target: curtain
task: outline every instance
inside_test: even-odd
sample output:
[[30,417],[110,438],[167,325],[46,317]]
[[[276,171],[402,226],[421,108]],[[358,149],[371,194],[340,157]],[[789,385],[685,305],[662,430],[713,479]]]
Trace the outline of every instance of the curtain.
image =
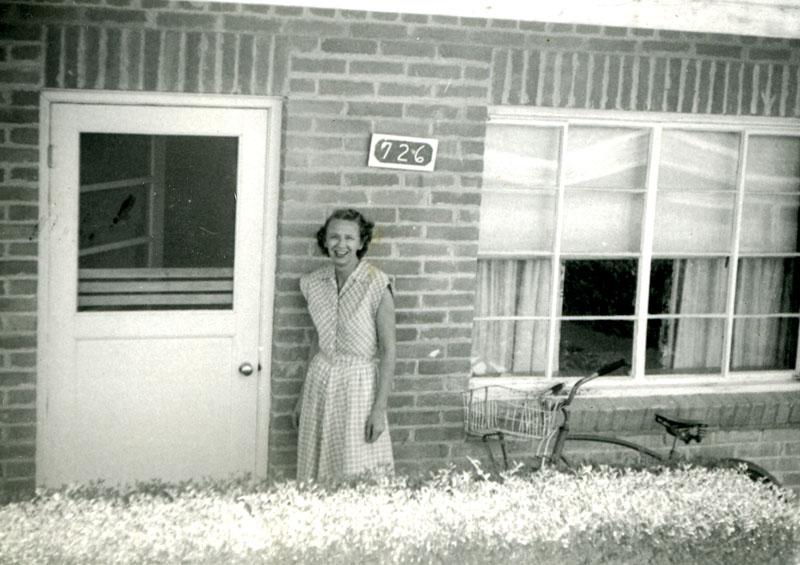
[[[765,369],[776,369],[794,367],[794,360],[796,335],[791,335],[793,326],[788,318],[748,318],[735,320],[734,327],[731,368],[736,369],[756,368]],[[791,260],[764,257],[742,259],[739,263],[735,314],[759,314],[784,313],[790,311],[792,302],[796,300],[792,295],[794,288]]]
[[[693,369],[698,370],[717,369],[721,368],[724,326],[722,320],[705,318],[680,318],[664,320],[661,337],[662,366],[671,369]],[[727,261],[721,258],[713,259],[676,259],[673,263],[673,277],[669,313],[673,314],[724,313],[727,281]]]
[[[478,262],[478,290],[476,312],[477,317],[547,316],[549,309],[551,272],[549,260],[483,260]],[[505,373],[542,374],[546,366],[548,320],[493,320],[489,321],[477,321],[473,335],[472,356],[473,374],[501,374]]]

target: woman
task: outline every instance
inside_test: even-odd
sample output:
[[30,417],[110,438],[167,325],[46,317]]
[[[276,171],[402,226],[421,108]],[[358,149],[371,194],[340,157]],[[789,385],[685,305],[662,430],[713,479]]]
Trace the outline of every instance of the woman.
[[334,211],[317,233],[317,244],[330,259],[329,264],[302,277],[299,284],[317,333],[310,350],[310,361],[302,392],[294,411],[293,420],[299,430],[297,479],[301,481],[339,480],[366,472],[393,472],[392,448],[387,427],[387,401],[394,373],[396,355],[394,302],[387,275],[362,259],[372,238],[373,223],[356,210],[343,209]]

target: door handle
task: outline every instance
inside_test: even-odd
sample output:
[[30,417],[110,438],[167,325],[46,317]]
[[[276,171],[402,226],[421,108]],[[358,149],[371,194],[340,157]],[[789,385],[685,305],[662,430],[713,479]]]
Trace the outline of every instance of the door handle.
[[247,362],[245,362],[240,365],[238,369],[241,374],[245,376],[250,376],[254,371],[253,365]]

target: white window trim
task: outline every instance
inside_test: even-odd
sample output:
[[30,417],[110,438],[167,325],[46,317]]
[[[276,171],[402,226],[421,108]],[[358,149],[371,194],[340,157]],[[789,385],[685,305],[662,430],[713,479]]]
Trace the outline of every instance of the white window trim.
[[[526,106],[489,106],[487,124],[497,124],[559,127],[566,128],[570,125],[642,127],[651,130],[646,190],[642,221],[643,225],[640,252],[628,254],[639,259],[644,266],[650,266],[653,257],[652,245],[656,199],[655,180],[658,170],[661,132],[666,128],[718,131],[752,135],[800,135],[800,119],[746,116],[727,116],[608,110],[560,109]],[[636,362],[646,347],[646,325],[648,293],[641,290],[649,287],[650,268],[639,268],[637,272],[636,315],[621,317],[634,319],[634,356],[632,375],[594,381],[590,386],[598,394],[652,395],[714,392],[767,391],[771,392],[800,390],[800,330],[794,370],[758,371],[729,371],[733,327],[727,323],[723,348],[722,373],[717,375],[678,374],[645,376],[643,366]],[[471,376],[470,387],[498,384],[519,388],[540,387],[542,382],[575,381],[576,377],[549,377],[519,375]],[[733,245],[730,251],[733,273],[738,263],[747,139],[743,134],[740,143],[740,163],[737,178]],[[552,367],[557,349],[555,326],[560,318],[549,317],[547,374],[552,374]],[[560,216],[555,223],[553,252],[537,252],[529,255],[553,257],[554,265],[561,261],[561,236],[562,222]],[[732,276],[729,281],[725,319],[730,319],[733,314],[736,277]],[[560,165],[557,186],[557,214],[563,214],[564,171]],[[551,288],[560,287],[560,269],[553,268]],[[558,162],[562,164],[565,136],[559,139]],[[507,257],[501,254],[479,254],[479,257]],[[558,293],[551,293],[551,302],[558,301]],[[515,253],[507,256],[518,258],[525,254]],[[686,256],[718,255],[718,254],[690,254]],[[557,304],[551,304],[550,312],[555,312]]]

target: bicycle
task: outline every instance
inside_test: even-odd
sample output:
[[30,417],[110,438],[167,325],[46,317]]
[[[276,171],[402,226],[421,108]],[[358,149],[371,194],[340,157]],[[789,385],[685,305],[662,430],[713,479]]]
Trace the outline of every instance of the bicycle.
[[[569,442],[590,442],[617,446],[629,449],[652,459],[657,466],[678,462],[678,440],[688,445],[693,442],[700,443],[708,430],[708,425],[699,421],[675,418],[655,413],[655,421],[665,428],[665,432],[673,437],[671,448],[666,455],[636,442],[610,435],[591,433],[574,433],[570,431],[570,407],[579,389],[588,382],[611,373],[627,365],[625,359],[605,365],[590,375],[580,379],[566,392],[564,382],[536,390],[522,390],[500,385],[489,385],[472,389],[464,394],[465,432],[471,436],[480,436],[485,443],[491,438],[498,438],[501,447],[504,465],[508,469],[508,459],[505,442],[506,437],[528,440],[538,440],[536,455],[543,465],[550,464],[572,469],[572,465],[564,454],[565,445]],[[761,481],[780,486],[780,482],[770,473],[758,464],[744,459],[727,457],[705,459],[706,465],[711,466],[742,468],[750,480]]]

